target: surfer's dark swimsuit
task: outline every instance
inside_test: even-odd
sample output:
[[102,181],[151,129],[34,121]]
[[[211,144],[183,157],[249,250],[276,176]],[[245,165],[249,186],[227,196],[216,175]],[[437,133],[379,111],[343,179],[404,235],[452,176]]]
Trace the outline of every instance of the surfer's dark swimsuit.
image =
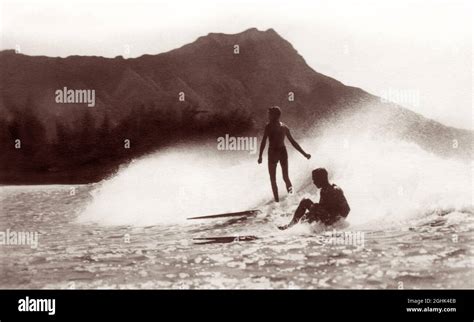
[[284,142],[286,136],[291,144],[302,154],[308,159],[312,156],[305,153],[303,149],[299,145],[293,138],[288,127],[280,121],[271,121],[266,125],[264,135],[260,149],[259,163],[261,163],[262,154],[265,148],[266,141],[267,137],[269,139],[268,160],[268,166],[274,199],[277,203],[279,201],[278,190],[276,180],[276,168],[279,161],[282,169],[282,173],[288,193],[292,193],[292,186],[288,172],[288,154]]
[[279,161],[282,169],[282,175],[288,192],[290,192],[292,188],[292,184],[289,178],[288,169],[288,156],[284,140],[287,133],[288,129],[285,124],[279,122],[275,124],[268,123],[265,129],[265,132],[269,139],[268,158],[268,166],[272,189],[274,196],[275,200],[278,200],[278,189],[276,181],[276,169]]
[[300,203],[296,211],[292,220],[288,226],[289,227],[297,223],[301,220],[309,222],[319,221],[326,225],[331,225],[343,218],[347,217],[350,210],[348,203],[341,188],[334,184],[333,184],[321,189],[320,196],[320,203],[314,203],[309,199],[303,199]]

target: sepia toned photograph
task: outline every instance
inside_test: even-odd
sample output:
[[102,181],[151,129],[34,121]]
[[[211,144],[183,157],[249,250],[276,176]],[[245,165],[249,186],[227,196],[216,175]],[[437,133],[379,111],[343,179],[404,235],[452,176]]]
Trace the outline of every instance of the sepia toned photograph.
[[[0,289],[9,290],[391,290],[449,290],[474,288],[473,123],[472,95],[473,91],[473,3],[468,0],[388,0],[384,1],[314,0],[225,0],[123,0],[119,1],[1,0],[0,9]],[[19,300],[18,311],[44,311],[53,316],[59,302],[40,303],[29,297]],[[455,311],[456,304],[447,304],[443,312]],[[419,303],[408,301],[406,307],[421,307]]]

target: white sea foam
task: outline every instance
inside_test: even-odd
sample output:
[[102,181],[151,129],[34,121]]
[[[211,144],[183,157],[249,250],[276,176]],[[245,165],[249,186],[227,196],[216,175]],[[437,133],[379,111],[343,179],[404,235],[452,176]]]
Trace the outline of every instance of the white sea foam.
[[[343,189],[351,207],[348,221],[352,226],[390,225],[440,209],[460,210],[472,207],[472,171],[469,164],[458,160],[441,158],[425,151],[415,144],[360,135],[330,131],[322,136],[308,138],[299,143],[312,155],[311,161],[306,160],[288,144],[290,163],[290,176],[298,193],[296,199],[308,194],[314,194],[313,200],[318,201],[317,190],[310,182],[311,170],[317,167],[324,167],[328,169],[331,181],[339,185]],[[253,156],[233,154],[197,146],[179,146],[155,153],[134,162],[120,170],[115,176],[101,183],[95,191],[91,202],[79,218],[80,222],[95,222],[106,225],[148,225],[185,223],[187,217],[245,210],[259,207],[272,199],[266,160],[259,166]],[[287,194],[278,168],[280,195]]]

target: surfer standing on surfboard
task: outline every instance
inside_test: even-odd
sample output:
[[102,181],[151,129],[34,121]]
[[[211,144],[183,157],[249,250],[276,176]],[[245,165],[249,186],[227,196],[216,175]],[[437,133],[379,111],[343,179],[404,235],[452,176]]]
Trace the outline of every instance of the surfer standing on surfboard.
[[310,159],[312,155],[306,153],[293,138],[288,127],[280,121],[281,111],[278,106],[273,106],[268,109],[268,115],[269,121],[265,128],[259,154],[258,163],[262,163],[262,155],[266,145],[267,138],[269,139],[268,160],[268,167],[273,194],[275,202],[279,202],[278,188],[276,181],[276,170],[278,162],[280,162],[283,177],[288,193],[292,193],[293,191],[292,184],[289,178],[288,169],[288,154],[284,142],[286,136],[296,150],[297,150],[308,159]]
[[322,168],[319,168],[312,171],[312,179],[317,188],[321,189],[319,203],[315,203],[308,199],[302,199],[291,221],[288,225],[278,227],[279,229],[284,230],[296,224],[300,221],[305,221],[310,222],[318,221],[326,225],[331,225],[343,218],[346,218],[350,211],[350,208],[341,188],[334,184],[330,184],[328,180],[328,173],[326,169]]

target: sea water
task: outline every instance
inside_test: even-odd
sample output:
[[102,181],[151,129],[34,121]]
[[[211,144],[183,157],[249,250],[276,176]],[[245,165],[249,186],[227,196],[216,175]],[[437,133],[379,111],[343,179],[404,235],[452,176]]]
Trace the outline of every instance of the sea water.
[[[177,146],[151,154],[122,167],[116,174],[99,183],[86,185],[2,186],[0,192],[0,231],[37,233],[37,244],[34,248],[27,245],[0,245],[0,288],[300,288],[304,289],[337,288],[474,288],[473,272],[474,226],[472,196],[472,164],[460,160],[443,158],[432,154],[411,143],[363,136],[346,136],[329,132],[321,136],[309,137],[300,143],[313,157],[308,161],[289,146],[290,174],[296,193],[287,197],[279,168],[278,180],[282,202],[273,204],[266,163],[257,164],[257,156],[237,151],[219,151],[214,144]],[[310,180],[311,170],[317,167],[328,168],[331,180],[342,188],[352,210],[346,220],[331,227],[300,224],[286,231],[279,231],[276,226],[288,223],[301,198],[319,199],[318,192]],[[262,212],[253,217],[212,220],[187,220],[188,217],[246,210],[259,208]],[[257,236],[257,240],[199,244],[195,237]],[[339,242],[326,236],[333,234],[359,234],[359,242]]]

